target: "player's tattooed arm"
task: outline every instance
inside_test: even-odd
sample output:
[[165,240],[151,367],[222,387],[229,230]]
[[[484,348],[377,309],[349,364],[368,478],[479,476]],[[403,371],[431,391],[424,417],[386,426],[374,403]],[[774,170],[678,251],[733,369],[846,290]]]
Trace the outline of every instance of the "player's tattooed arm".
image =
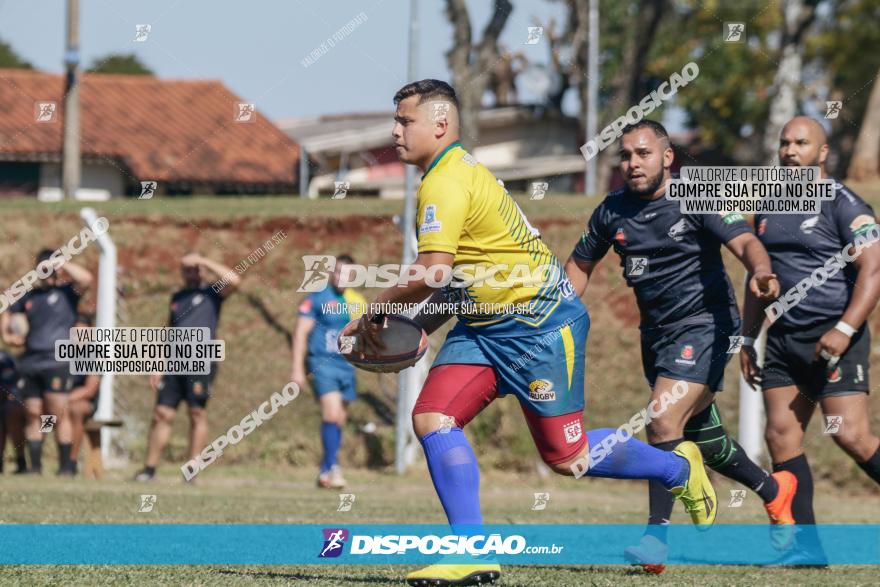
[[574,258],[570,256],[565,265],[565,271],[569,280],[571,283],[577,296],[581,297],[584,293],[587,287],[592,273],[598,261],[588,261]]
[[60,271],[64,273],[66,277],[68,277],[73,284],[77,291],[81,293],[90,288],[93,282],[93,274],[83,267],[73,262],[69,261],[60,267]]
[[760,240],[753,233],[742,233],[725,243],[728,249],[742,262],[749,274],[749,290],[760,300],[768,301],[776,299],[780,293],[780,287],[777,277],[772,271],[771,261],[767,252]]

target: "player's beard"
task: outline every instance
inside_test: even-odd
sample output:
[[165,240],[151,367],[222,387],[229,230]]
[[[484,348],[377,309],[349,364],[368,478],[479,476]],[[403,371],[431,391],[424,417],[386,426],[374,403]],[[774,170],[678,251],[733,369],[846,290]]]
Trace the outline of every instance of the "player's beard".
[[630,192],[640,197],[653,195],[662,184],[663,183],[664,173],[662,168],[657,174],[649,178],[647,184],[641,188],[635,188],[627,181],[627,187]]

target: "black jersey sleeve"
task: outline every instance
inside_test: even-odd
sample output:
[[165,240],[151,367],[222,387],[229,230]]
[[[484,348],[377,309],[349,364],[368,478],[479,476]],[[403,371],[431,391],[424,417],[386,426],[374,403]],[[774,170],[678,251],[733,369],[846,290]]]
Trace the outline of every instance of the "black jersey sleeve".
[[571,256],[578,260],[587,261],[597,261],[604,257],[612,243],[609,237],[607,223],[604,219],[605,213],[605,209],[604,205],[599,205],[593,213],[586,228],[575,247]]

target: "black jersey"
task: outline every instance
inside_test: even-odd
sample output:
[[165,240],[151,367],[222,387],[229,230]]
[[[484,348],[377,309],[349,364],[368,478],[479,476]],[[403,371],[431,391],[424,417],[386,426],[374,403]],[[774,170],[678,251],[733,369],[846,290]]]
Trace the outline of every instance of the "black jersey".
[[[822,201],[819,215],[789,214],[760,214],[755,217],[758,238],[762,241],[770,256],[774,273],[778,276],[782,295],[804,279],[809,279],[812,273],[853,243],[857,236],[863,235],[877,225],[873,209],[857,195],[841,183],[835,182],[835,199]],[[797,303],[782,313],[775,324],[787,328],[804,328],[839,318],[843,315],[852,295],[857,273],[853,264],[849,263],[841,270],[834,271],[821,286],[814,287]]]
[[735,296],[723,264],[720,248],[722,244],[742,234],[751,232],[751,228],[741,214],[682,214],[679,203],[662,197],[646,201],[622,189],[609,194],[593,213],[586,229],[572,254],[575,259],[594,261],[601,259],[612,246],[620,257],[627,284],[634,289],[641,314],[641,329],[646,330],[683,322],[730,322],[738,317]]

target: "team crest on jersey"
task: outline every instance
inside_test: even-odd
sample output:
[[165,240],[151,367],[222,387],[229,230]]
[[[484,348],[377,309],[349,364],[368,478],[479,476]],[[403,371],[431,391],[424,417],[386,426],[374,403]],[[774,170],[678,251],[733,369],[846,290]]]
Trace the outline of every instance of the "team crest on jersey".
[[582,426],[580,421],[574,421],[564,425],[564,433],[566,444],[573,444],[582,438],[583,434]]
[[432,204],[426,206],[424,215],[424,219],[419,229],[419,234],[432,233],[440,232],[442,224],[440,220],[437,219],[436,210],[436,205]]
[[843,376],[840,366],[838,366],[828,374],[827,379],[827,383],[836,383],[841,381]]
[[47,298],[47,302],[49,305],[53,305],[57,302],[59,298],[59,294],[55,291],[52,291]]
[[674,361],[678,364],[691,365],[695,365],[695,361],[693,360],[695,353],[693,345],[687,344],[681,347],[680,353],[680,357]]
[[817,225],[819,220],[819,216],[814,216],[803,221],[800,225],[800,230],[805,234],[812,234],[813,230]]
[[758,235],[761,236],[765,234],[767,223],[767,219],[765,218],[760,221],[758,225],[757,232]]
[[677,242],[679,242],[684,238],[683,235],[687,232],[693,230],[693,226],[684,218],[682,218],[670,227],[668,232],[668,236]]
[[529,398],[533,401],[554,401],[556,397],[552,382],[542,379],[538,379],[532,381],[529,385]]
[[204,300],[204,296],[202,294],[198,294],[193,297],[191,304],[194,306],[200,305],[203,301]]
[[614,240],[621,246],[626,246],[627,243],[625,233],[622,227],[618,228],[614,236]]

